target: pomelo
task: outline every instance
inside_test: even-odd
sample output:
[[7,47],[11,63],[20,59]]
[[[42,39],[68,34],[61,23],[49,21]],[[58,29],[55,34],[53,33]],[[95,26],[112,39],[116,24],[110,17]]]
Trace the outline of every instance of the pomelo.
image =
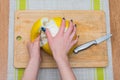
[[[37,35],[40,35],[40,47],[42,47],[44,51],[50,55],[52,55],[52,52],[49,46],[46,35],[42,30],[41,32],[41,27],[43,27],[48,28],[51,33],[52,36],[54,37],[57,33],[59,30],[62,20],[62,18],[60,17],[55,17],[50,19],[45,17],[43,18],[42,18],[38,20],[33,24],[31,32],[31,36],[29,37],[31,37],[31,41],[35,41],[33,40],[35,39],[39,36]],[[66,25],[65,32],[68,28],[69,26],[69,22],[67,19],[66,21]],[[73,49],[75,48],[75,45],[74,45],[69,52],[69,54],[73,53]],[[74,37],[75,40],[76,36],[76,34]],[[59,44],[58,46],[60,46]]]

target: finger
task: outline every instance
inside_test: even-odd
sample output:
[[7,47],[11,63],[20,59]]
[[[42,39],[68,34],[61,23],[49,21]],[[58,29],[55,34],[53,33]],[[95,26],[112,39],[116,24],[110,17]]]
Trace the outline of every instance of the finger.
[[75,25],[73,31],[70,36],[70,41],[72,41],[74,36],[75,36],[76,32],[76,28]]
[[66,32],[66,35],[69,36],[73,30],[74,26],[73,24],[73,20],[71,20],[70,23],[69,27]]
[[60,29],[58,33],[59,34],[64,34],[65,29],[66,25],[65,17],[64,19],[63,17],[61,24]]
[[36,41],[39,42],[40,42],[40,35],[35,39],[35,43]]
[[51,43],[52,41],[52,36],[49,30],[48,31],[47,27],[45,32],[47,36],[48,42]]
[[38,45],[36,47],[40,46],[40,34],[35,40],[33,43],[35,44],[33,45]]
[[[76,32],[76,27],[74,27],[72,32],[71,35],[66,38],[66,40],[68,43],[72,43],[71,42],[73,39]],[[66,37],[66,36],[65,35],[65,37]]]
[[78,38],[79,38],[78,36],[76,39],[72,41],[70,47],[72,47],[78,42]]

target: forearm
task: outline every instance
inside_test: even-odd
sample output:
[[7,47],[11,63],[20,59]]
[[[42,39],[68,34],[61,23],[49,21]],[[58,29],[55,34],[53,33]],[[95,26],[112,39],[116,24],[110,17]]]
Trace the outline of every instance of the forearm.
[[61,57],[63,58],[59,58],[55,59],[60,73],[61,77],[62,80],[76,80],[76,78],[70,66],[70,65],[69,61],[67,57]]
[[31,58],[26,69],[25,70],[22,80],[37,80],[38,73],[40,64],[40,57],[38,56]]

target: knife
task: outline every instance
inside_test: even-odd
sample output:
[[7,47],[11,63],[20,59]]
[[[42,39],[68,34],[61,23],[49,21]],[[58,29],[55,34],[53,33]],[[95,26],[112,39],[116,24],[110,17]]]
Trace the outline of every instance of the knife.
[[93,45],[96,45],[108,39],[112,36],[112,34],[108,34],[95,40],[90,41],[77,47],[74,49],[74,53],[77,54],[77,53],[90,47]]

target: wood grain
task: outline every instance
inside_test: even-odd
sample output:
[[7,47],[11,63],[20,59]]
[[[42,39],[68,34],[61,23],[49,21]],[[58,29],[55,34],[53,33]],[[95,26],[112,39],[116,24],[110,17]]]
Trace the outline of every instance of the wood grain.
[[9,1],[7,0],[0,0],[0,80],[6,80],[7,78],[7,60],[8,56],[7,58],[8,52],[8,21],[9,17],[8,19],[9,9]]
[[[26,46],[27,42],[30,41],[30,33],[33,25],[35,21],[41,18],[45,17],[52,18],[57,16],[62,17],[64,17],[69,20],[72,19],[76,22],[77,26],[77,35],[80,35],[77,46],[78,45],[80,45],[92,40],[96,40],[95,39],[100,37],[106,34],[105,16],[104,12],[102,11],[84,11],[76,10],[72,11],[66,10],[49,10],[51,11],[45,10],[33,11],[27,10],[29,11],[17,11],[16,13],[15,22],[15,26],[14,33],[15,31],[14,42],[14,66],[17,68],[25,68],[28,63],[29,59],[29,55]],[[98,45],[90,47],[89,49],[79,52],[77,55],[73,54],[69,56],[71,67],[103,67],[107,66],[108,60],[107,52],[107,48],[106,41]],[[40,67],[45,68],[51,68],[56,67],[55,61],[54,61],[52,57],[48,55],[45,52],[41,51],[43,60]],[[20,36],[23,38],[20,40],[15,39],[19,36]],[[69,14],[70,13],[72,14]]]
[[120,0],[110,0],[110,15],[111,21],[110,19],[111,23],[111,31],[113,35],[112,40],[112,52],[113,54],[112,53],[113,60],[113,64],[114,76],[114,80],[120,80],[120,3],[119,5],[120,1]]

